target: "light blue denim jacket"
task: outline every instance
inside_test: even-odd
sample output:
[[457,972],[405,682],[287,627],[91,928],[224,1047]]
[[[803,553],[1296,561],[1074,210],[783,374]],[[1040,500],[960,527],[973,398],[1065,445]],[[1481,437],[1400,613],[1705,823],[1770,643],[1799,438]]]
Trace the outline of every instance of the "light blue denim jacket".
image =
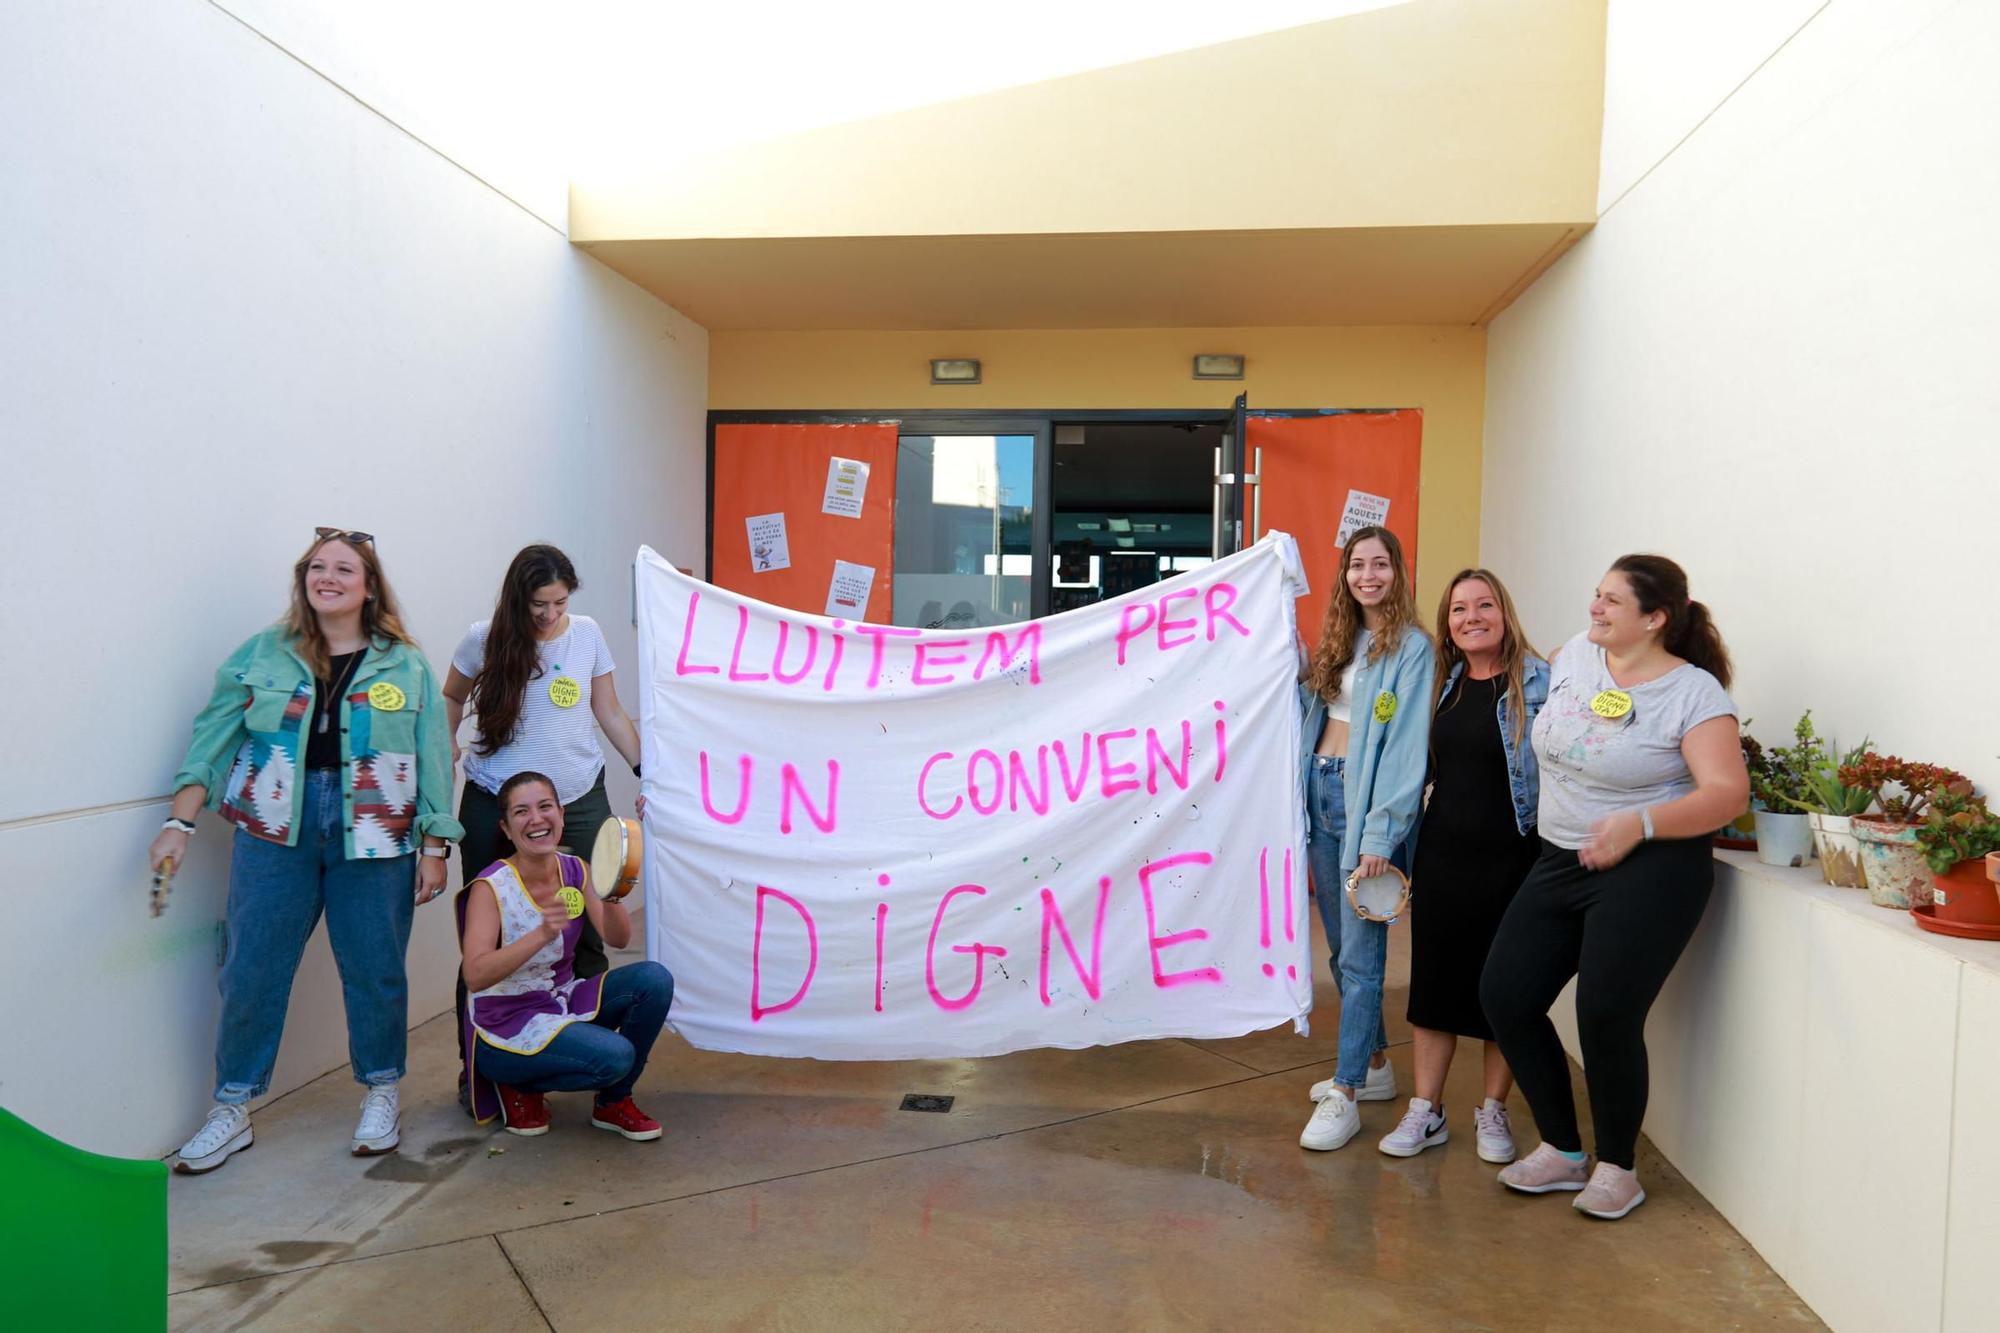
[[[1525,836],[1536,828],[1538,819],[1539,769],[1531,737],[1536,717],[1547,700],[1550,682],[1550,668],[1547,660],[1529,653],[1523,661],[1523,692],[1526,716],[1520,742],[1516,742],[1508,709],[1510,697],[1508,691],[1501,691],[1496,707],[1496,717],[1505,754],[1518,832]],[[1440,709],[1464,672],[1463,661],[1454,664],[1439,700]]]
[[[1396,648],[1375,662],[1362,661],[1349,704],[1351,717],[1343,785],[1346,827],[1341,854],[1341,871],[1350,871],[1364,855],[1391,857],[1413,835],[1418,819],[1428,760],[1430,701],[1435,669],[1432,643],[1422,631],[1406,630]],[[1301,772],[1308,779],[1326,713],[1326,701],[1302,681],[1298,690],[1303,714]]]

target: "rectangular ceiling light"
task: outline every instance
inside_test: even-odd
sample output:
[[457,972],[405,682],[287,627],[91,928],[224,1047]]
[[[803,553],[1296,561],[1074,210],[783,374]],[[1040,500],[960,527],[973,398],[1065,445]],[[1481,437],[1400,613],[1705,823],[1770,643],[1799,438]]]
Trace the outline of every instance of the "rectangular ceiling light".
[[981,364],[978,359],[955,359],[933,359],[929,362],[931,383],[935,385],[981,384]]
[[1242,355],[1208,354],[1198,354],[1193,359],[1193,378],[1197,380],[1243,380],[1245,376],[1246,357]]
[[1106,520],[1109,530],[1115,533],[1127,533],[1133,530],[1130,519],[1117,517],[1111,517]]

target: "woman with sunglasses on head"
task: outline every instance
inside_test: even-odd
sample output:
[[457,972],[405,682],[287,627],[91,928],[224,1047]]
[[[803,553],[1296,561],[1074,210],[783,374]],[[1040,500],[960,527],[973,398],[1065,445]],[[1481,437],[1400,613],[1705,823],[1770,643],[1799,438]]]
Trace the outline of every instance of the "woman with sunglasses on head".
[[[569,612],[570,596],[582,585],[569,558],[555,546],[536,544],[521,549],[509,564],[491,618],[474,623],[459,644],[443,687],[454,746],[467,707],[476,715],[476,738],[463,753],[466,779],[458,812],[464,827],[462,875],[467,885],[486,866],[515,850],[503,829],[498,794],[506,780],[526,770],[548,775],[563,809],[568,847],[588,858],[600,826],[613,817],[604,781],[605,759],[597,737],[600,729],[636,774],[640,768],[639,734],[617,697],[612,654],[598,625],[590,617]],[[606,971],[609,962],[594,923],[585,919],[575,950],[575,975],[587,978]],[[463,1034],[466,990],[461,977],[456,1000]]]
[[586,923],[615,948],[629,943],[634,925],[622,902],[587,891],[585,863],[558,850],[564,833],[563,811],[550,778],[526,770],[505,781],[496,796],[513,854],[483,868],[457,899],[465,978],[471,993],[467,1018],[461,1021],[465,1072],[473,1116],[483,1124],[500,1114],[509,1133],[538,1136],[549,1128],[546,1092],[595,1091],[590,1123],[633,1140],[657,1140],[662,1128],[634,1104],[632,1094],[671,1005],[674,979],[657,961],[641,961],[586,978],[575,974],[576,947]]
[[[1549,695],[1531,733],[1540,766],[1539,823],[1542,851],[1501,922],[1481,980],[1481,1001],[1544,1139],[1533,1153],[1500,1171],[1500,1182],[1519,1193],[1577,1192],[1576,1209],[1603,1220],[1623,1217],[1646,1199],[1634,1170],[1634,1155],[1648,1096],[1645,1017],[1701,919],[1714,880],[1710,835],[1746,810],[1750,793],[1735,708],[1726,691],[1731,675],[1729,656],[1705,605],[1690,598],[1685,571],[1661,555],[1622,556],[1601,579],[1589,607],[1590,628],[1565,644],[1552,661]],[[1572,977],[1576,980],[1576,1015],[1599,1164],[1589,1170],[1576,1117],[1569,1064],[1547,1011]]]
[[323,912],[341,979],[353,1074],[366,1090],[350,1151],[359,1156],[392,1151],[399,1141],[398,1084],[404,1072],[408,1021],[405,955],[415,907],[444,890],[447,843],[461,832],[449,809],[452,766],[444,707],[431,668],[405,629],[369,534],[322,528],[293,568],[290,608],[283,620],[243,643],[220,667],[175,784],[171,815],[149,851],[152,868],[183,861],[197,812],[206,804],[236,826],[231,861],[214,1109],[177,1156],[175,1170],[192,1175],[212,1170],[253,1141],[246,1105],[269,1088],[293,980],[305,945]]
[[1480,976],[1503,914],[1541,849],[1536,833],[1538,773],[1529,731],[1548,694],[1549,667],[1527,642],[1504,584],[1487,569],[1467,568],[1450,578],[1436,617],[1436,698],[1431,704],[1429,796],[1421,821],[1412,875],[1411,976],[1407,1015],[1413,1030],[1414,1096],[1398,1126],[1377,1145],[1384,1154],[1409,1158],[1450,1138],[1442,1093],[1460,1035],[1484,1041],[1483,1100],[1473,1111],[1477,1155],[1492,1163],[1512,1162],[1516,1150],[1505,1104],[1513,1080],[1478,1000]]
[[1312,882],[1341,994],[1337,1063],[1334,1075],[1311,1086],[1315,1110],[1299,1139],[1302,1147],[1325,1152],[1345,1145],[1360,1129],[1357,1100],[1392,1100],[1396,1092],[1381,1011],[1387,944],[1386,923],[1358,918],[1349,909],[1344,888],[1350,875],[1370,877],[1388,872],[1393,859],[1405,858],[1417,818],[1424,780],[1434,667],[1431,643],[1421,626],[1400,542],[1387,528],[1369,525],[1352,533],[1339,556],[1337,582],[1301,688],[1304,785]]

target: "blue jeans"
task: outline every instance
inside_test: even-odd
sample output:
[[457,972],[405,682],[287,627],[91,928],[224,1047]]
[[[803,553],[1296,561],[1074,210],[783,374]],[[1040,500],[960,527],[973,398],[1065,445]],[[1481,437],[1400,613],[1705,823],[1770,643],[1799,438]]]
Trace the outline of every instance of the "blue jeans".
[[1340,757],[1313,756],[1307,782],[1308,859],[1318,908],[1331,951],[1330,966],[1341,992],[1336,1083],[1357,1089],[1366,1077],[1371,1058],[1388,1047],[1382,1010],[1388,934],[1386,923],[1361,920],[1354,915],[1345,897],[1345,880],[1353,867],[1340,865],[1346,821],[1342,783],[1346,760]]
[[647,961],[620,966],[605,975],[599,1011],[590,1022],[574,1022],[563,1028],[541,1051],[529,1056],[481,1044],[474,1058],[481,1077],[530,1093],[596,1090],[598,1104],[612,1104],[629,1096],[644,1070],[651,1049],[663,1025],[672,1000],[674,981],[667,969],[657,962]]
[[307,776],[296,845],[289,847],[235,832],[226,915],[227,951],[220,977],[222,1004],[216,1051],[216,1101],[242,1105],[267,1091],[280,1042],[294,976],[310,936],[323,913],[342,985],[351,1066],[358,1083],[392,1085],[404,1075],[408,1021],[405,958],[414,910],[416,856],[348,860],[344,854],[345,817],[343,789],[338,770],[310,770]]

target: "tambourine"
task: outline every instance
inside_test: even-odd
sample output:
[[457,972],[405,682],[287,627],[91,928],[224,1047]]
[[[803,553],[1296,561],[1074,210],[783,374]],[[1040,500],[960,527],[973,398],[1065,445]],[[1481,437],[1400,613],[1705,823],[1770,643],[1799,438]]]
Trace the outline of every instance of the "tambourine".
[[1357,919],[1392,924],[1407,910],[1410,899],[1410,886],[1407,877],[1392,864],[1384,873],[1364,878],[1360,876],[1358,869],[1349,876],[1345,884],[1346,895]]
[[604,822],[596,837],[590,862],[590,878],[593,889],[600,898],[615,901],[625,898],[639,882],[642,862],[643,836],[641,825],[635,820],[616,818]]

